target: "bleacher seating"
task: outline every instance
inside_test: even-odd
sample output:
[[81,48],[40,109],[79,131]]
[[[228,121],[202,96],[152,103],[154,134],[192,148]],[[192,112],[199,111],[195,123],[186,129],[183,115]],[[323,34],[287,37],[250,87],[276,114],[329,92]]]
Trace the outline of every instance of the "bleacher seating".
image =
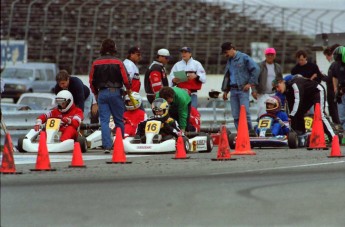
[[[59,63],[60,68],[66,69],[75,74],[87,74],[91,63],[99,54],[99,48],[101,41],[109,36],[117,41],[118,51],[118,57],[125,58],[128,48],[133,45],[138,45],[142,48],[143,56],[140,69],[142,73],[153,59],[158,48],[168,48],[174,56],[171,64],[179,60],[179,50],[183,45],[192,47],[195,58],[202,62],[208,73],[222,73],[226,60],[219,55],[221,42],[232,41],[239,50],[250,54],[250,42],[267,42],[278,50],[277,61],[281,61],[284,48],[285,64],[284,70],[288,73],[295,62],[294,53],[301,47],[311,54],[311,48],[313,41],[310,37],[279,29],[270,24],[266,24],[243,15],[232,8],[241,7],[235,5],[231,7],[203,1],[191,0],[162,1],[158,0],[115,0],[111,1],[93,0],[65,0],[53,1],[40,0],[36,1],[20,0],[14,4],[12,23],[10,30],[10,39],[24,40],[27,28],[28,56],[29,61],[47,61]],[[4,40],[8,38],[9,19],[12,2],[1,0],[1,39]],[[169,64],[168,69],[173,65]]]

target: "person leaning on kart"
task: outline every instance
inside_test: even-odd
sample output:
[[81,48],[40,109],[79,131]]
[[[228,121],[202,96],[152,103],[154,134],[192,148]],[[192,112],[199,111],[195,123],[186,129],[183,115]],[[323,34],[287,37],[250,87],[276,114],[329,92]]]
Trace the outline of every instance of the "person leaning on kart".
[[[267,98],[265,102],[266,106],[266,113],[260,116],[259,119],[260,119],[265,116],[268,116],[274,118],[273,123],[270,129],[273,136],[283,136],[288,134],[289,132],[289,126],[288,115],[282,109],[280,98],[277,96],[274,96]],[[260,129],[256,128],[256,133],[259,134],[259,130]]]
[[169,105],[167,101],[162,98],[158,98],[153,101],[151,106],[154,116],[145,121],[141,122],[138,126],[136,134],[135,139],[141,139],[144,135],[145,137],[145,129],[147,122],[154,121],[162,121],[161,128],[158,134],[162,136],[162,141],[164,141],[173,137],[177,138],[180,133],[182,133],[177,122],[172,118],[169,115]]
[[58,106],[53,109],[49,112],[41,115],[36,119],[36,123],[34,127],[35,131],[39,131],[42,126],[42,124],[46,122],[49,118],[57,118],[61,119],[61,123],[59,131],[62,133],[60,139],[61,143],[66,140],[71,139],[77,140],[78,136],[78,128],[81,122],[84,118],[83,112],[80,108],[76,107],[74,103],[72,94],[66,90],[61,90],[57,95],[55,99]]

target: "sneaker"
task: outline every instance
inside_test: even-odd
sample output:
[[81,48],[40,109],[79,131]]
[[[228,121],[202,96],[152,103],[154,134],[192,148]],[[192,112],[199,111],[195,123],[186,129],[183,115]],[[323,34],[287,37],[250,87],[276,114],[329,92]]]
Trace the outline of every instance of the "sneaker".
[[111,153],[111,149],[106,149],[105,148],[104,153],[107,154]]

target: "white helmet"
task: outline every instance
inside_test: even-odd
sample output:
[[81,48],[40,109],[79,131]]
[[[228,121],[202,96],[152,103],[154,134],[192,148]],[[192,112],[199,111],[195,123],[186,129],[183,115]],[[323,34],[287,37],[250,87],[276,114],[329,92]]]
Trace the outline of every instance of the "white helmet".
[[[67,90],[61,90],[57,95],[55,99],[57,104],[58,104],[58,108],[61,112],[65,113],[66,112],[70,109],[73,104],[74,103],[72,94]],[[63,104],[66,103],[68,104],[63,108],[62,104]]]
[[135,106],[132,104],[128,95],[125,96],[125,105],[127,110],[133,110],[137,109],[141,106],[142,100],[141,96],[140,94],[136,92],[132,92],[131,94],[135,101],[136,100],[137,102]]

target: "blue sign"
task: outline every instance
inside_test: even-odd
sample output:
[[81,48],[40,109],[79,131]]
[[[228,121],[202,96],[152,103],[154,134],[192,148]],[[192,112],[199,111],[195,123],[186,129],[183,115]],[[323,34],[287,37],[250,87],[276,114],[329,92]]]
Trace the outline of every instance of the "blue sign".
[[26,63],[27,61],[27,45],[26,41],[22,40],[12,40],[6,41],[8,40],[2,40],[1,43],[1,68],[2,68],[8,65],[14,65],[17,63]]

